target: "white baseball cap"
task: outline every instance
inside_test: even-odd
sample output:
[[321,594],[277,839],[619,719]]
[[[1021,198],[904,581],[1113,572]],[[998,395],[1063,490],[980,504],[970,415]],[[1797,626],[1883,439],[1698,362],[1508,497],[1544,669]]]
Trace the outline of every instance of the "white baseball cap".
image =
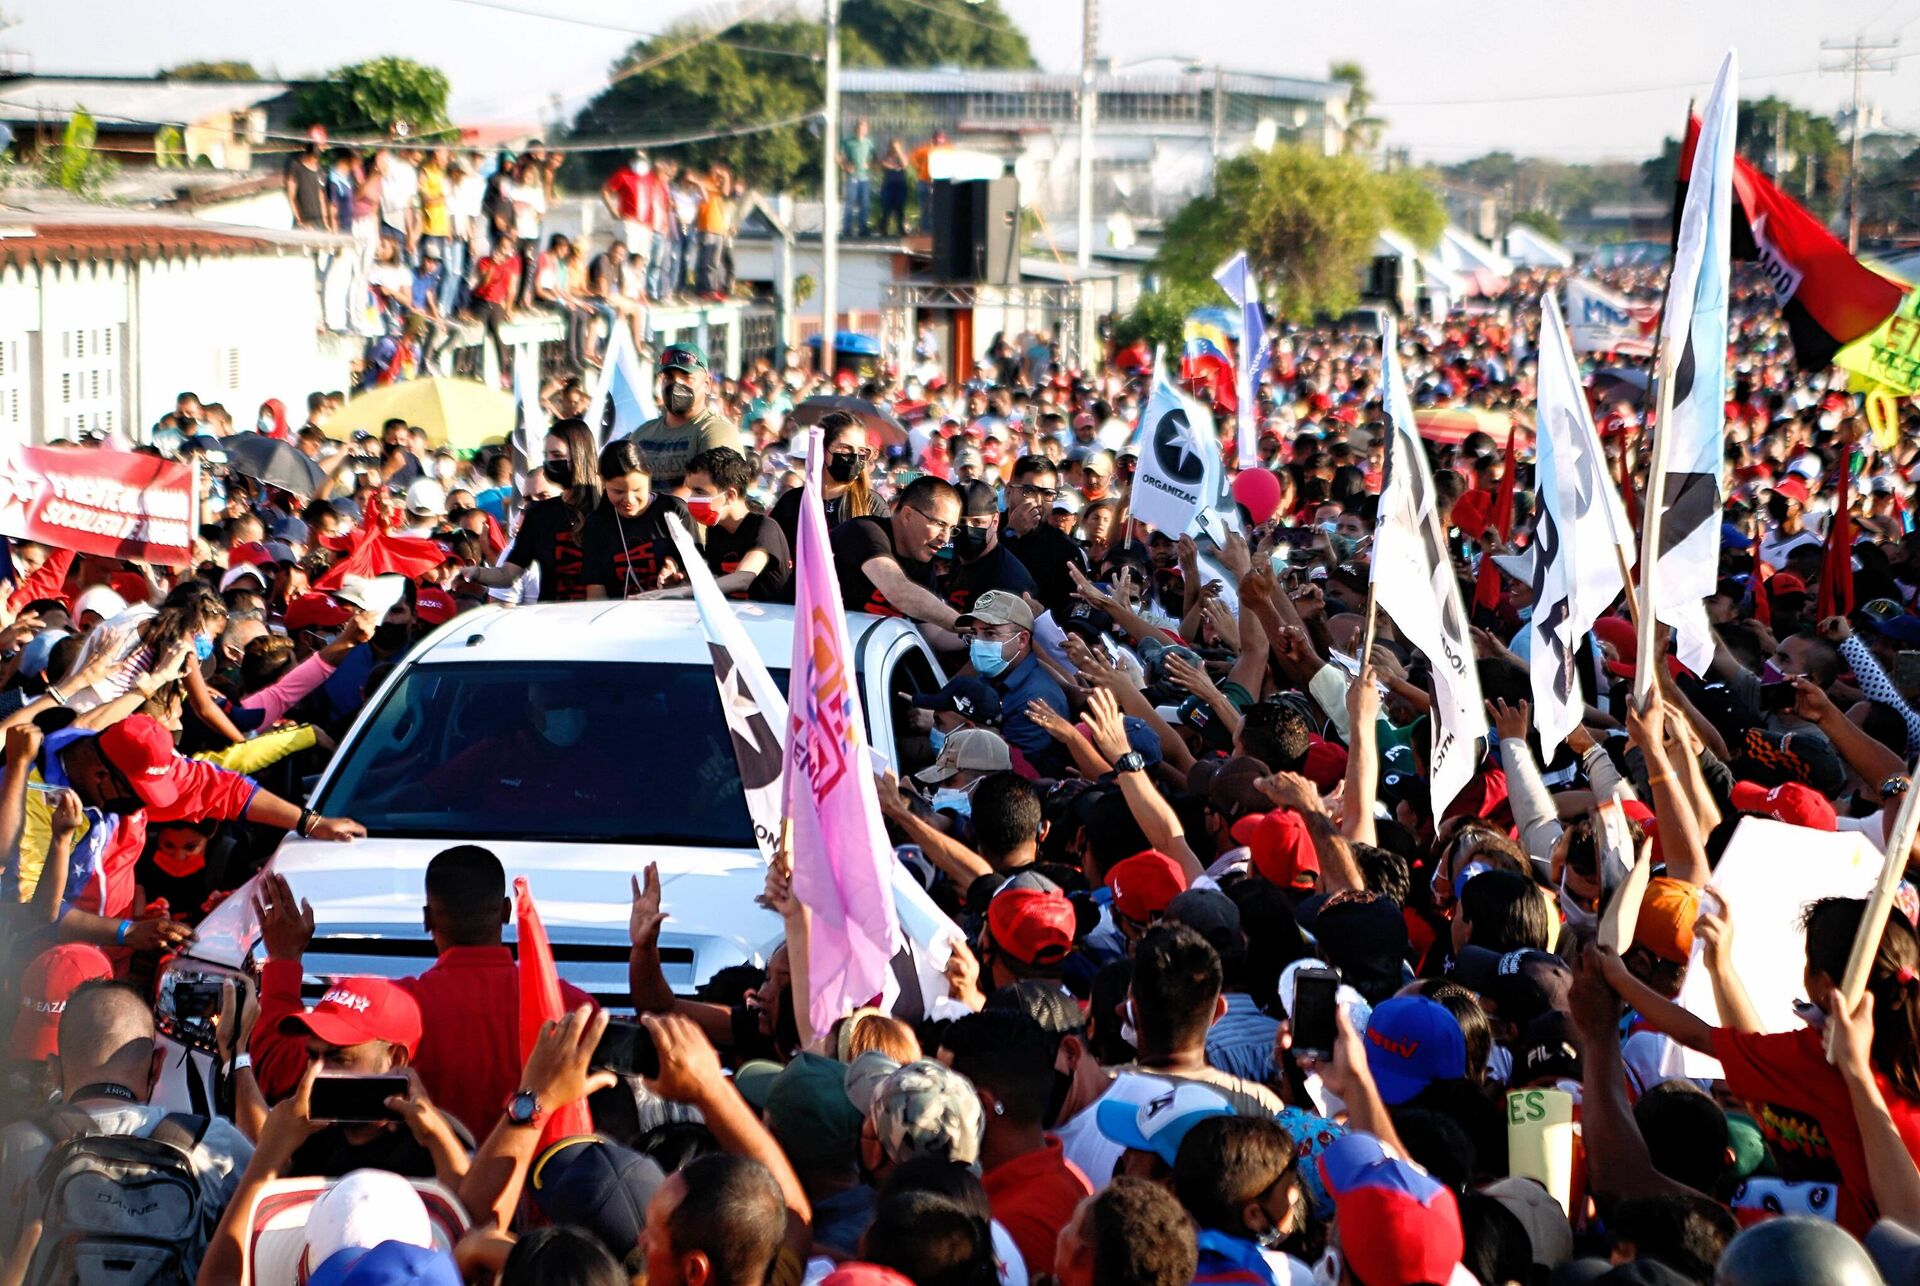
[[76,623],[85,612],[94,612],[103,620],[110,619],[126,611],[128,606],[124,598],[106,584],[92,586],[81,593],[73,602],[71,617]]
[[444,515],[446,508],[446,491],[438,481],[432,478],[422,477],[413,482],[407,489],[404,503],[408,512],[438,516]]
[[315,1269],[339,1251],[351,1249],[367,1250],[389,1240],[426,1248],[434,1246],[432,1224],[420,1196],[407,1180],[387,1170],[361,1169],[347,1173],[314,1201],[306,1221],[307,1264]]

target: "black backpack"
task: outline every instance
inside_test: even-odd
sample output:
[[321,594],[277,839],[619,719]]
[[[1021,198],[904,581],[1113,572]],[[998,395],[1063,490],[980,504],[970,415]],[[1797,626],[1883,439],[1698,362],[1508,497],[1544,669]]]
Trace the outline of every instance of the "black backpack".
[[170,1113],[146,1137],[103,1133],[89,1112],[60,1106],[39,1121],[52,1145],[37,1174],[36,1185],[44,1227],[25,1280],[27,1286],[77,1283],[81,1286],[187,1286],[194,1282],[210,1229],[192,1156],[211,1123],[206,1116]]

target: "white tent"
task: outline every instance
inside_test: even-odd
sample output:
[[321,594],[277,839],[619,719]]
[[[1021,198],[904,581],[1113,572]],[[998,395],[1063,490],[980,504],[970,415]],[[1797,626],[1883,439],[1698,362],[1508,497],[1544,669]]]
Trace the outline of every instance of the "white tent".
[[1508,257],[1522,267],[1570,268],[1574,260],[1572,253],[1561,244],[1533,228],[1516,223],[1508,230],[1505,240],[1505,250]]
[[1492,247],[1474,238],[1458,227],[1450,225],[1442,231],[1438,252],[1441,260],[1451,272],[1471,280],[1482,293],[1493,294],[1515,272],[1515,264]]

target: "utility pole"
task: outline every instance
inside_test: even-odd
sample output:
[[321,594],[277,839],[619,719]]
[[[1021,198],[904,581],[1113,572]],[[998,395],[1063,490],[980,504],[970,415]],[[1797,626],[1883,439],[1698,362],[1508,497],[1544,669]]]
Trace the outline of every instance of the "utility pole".
[[1898,38],[1881,41],[1869,41],[1861,34],[1857,34],[1849,41],[1822,41],[1822,52],[1844,54],[1844,60],[1836,64],[1822,67],[1823,73],[1850,73],[1852,77],[1851,108],[1852,122],[1847,196],[1849,253],[1857,254],[1859,239],[1859,205],[1862,126],[1862,78],[1866,72],[1893,72],[1896,63],[1890,58],[1876,57],[1897,48]]
[[1224,81],[1223,67],[1216,63],[1213,70],[1213,85],[1211,97],[1212,113],[1210,147],[1211,183],[1217,186],[1217,173],[1220,162],[1224,121],[1223,85]]
[[1097,113],[1096,58],[1098,38],[1098,0],[1083,0],[1083,40],[1078,111],[1079,120],[1077,249],[1078,335],[1079,365],[1084,370],[1094,370],[1097,335],[1089,280],[1094,239],[1093,154],[1095,121]]
[[825,0],[826,56],[823,143],[822,264],[820,288],[822,323],[819,372],[830,377],[834,373],[840,220],[840,39],[839,34],[840,0]]

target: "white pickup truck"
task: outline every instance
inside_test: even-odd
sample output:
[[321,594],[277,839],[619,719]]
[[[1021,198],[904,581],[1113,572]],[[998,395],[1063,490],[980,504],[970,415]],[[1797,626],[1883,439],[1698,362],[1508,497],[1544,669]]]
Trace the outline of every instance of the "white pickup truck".
[[[305,960],[307,990],[315,997],[324,978],[355,974],[406,977],[430,967],[435,950],[422,925],[424,869],[435,854],[456,844],[477,843],[497,854],[509,875],[529,879],[562,976],[590,993],[626,1005],[630,877],[657,862],[671,916],[661,938],[663,965],[675,990],[689,993],[725,966],[763,960],[782,933],[777,918],[754,903],[765,879],[704,632],[691,602],[542,604],[464,614],[419,642],[372,696],[317,783],[310,806],[364,823],[369,837],[346,845],[286,838],[268,864],[314,907],[316,933]],[[186,952],[168,962],[160,979],[156,1013],[169,1053],[155,1100],[186,1105],[200,1099],[214,1054],[210,999],[233,974],[257,975],[259,951],[249,882],[206,917]],[[896,766],[904,713],[893,694],[933,692],[945,681],[938,663],[910,621],[855,615],[848,622],[869,745]],[[733,604],[747,637],[784,690],[791,653],[793,608]],[[536,790],[519,796],[520,764]],[[459,759],[441,785],[434,769]],[[565,718],[537,729],[558,706]]]

